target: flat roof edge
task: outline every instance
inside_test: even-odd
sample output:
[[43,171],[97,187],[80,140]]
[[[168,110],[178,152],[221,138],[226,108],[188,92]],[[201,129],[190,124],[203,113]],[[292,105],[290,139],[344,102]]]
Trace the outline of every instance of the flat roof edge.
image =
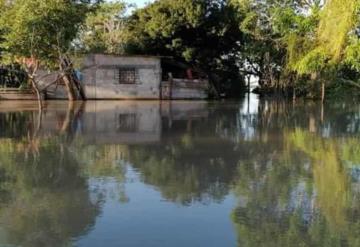
[[90,53],[86,54],[83,55],[87,56],[109,56],[116,57],[135,58],[174,58],[170,56],[163,56],[147,55],[135,54],[137,55],[123,55],[115,54],[99,53]]

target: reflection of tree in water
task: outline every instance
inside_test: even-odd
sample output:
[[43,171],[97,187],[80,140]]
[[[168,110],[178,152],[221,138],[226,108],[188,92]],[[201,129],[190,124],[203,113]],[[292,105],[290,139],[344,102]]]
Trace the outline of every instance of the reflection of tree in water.
[[172,120],[171,127],[168,123],[169,119],[163,118],[162,140],[160,143],[151,145],[134,145],[129,148],[129,160],[133,167],[139,172],[142,179],[145,183],[152,185],[159,189],[165,199],[185,205],[197,202],[205,203],[216,202],[221,202],[229,193],[233,184],[236,180],[236,169],[239,160],[248,158],[257,153],[259,149],[263,148],[263,145],[256,142],[248,143],[244,141],[237,143],[215,133],[232,133],[236,126],[236,111],[238,111],[239,103],[232,103],[228,105],[213,105],[209,106],[207,117],[198,119],[176,120]]
[[[260,165],[256,159],[241,163],[239,167],[239,176],[236,190],[239,200],[238,205],[234,211],[232,217],[238,232],[240,246],[358,246],[360,242],[359,231],[360,221],[357,217],[360,211],[358,183],[354,183],[351,171],[359,155],[356,155],[353,147],[355,139],[325,139],[299,129],[288,132],[284,130],[284,151]],[[358,139],[355,146],[359,146]]]
[[[356,165],[360,164],[359,139],[346,137],[358,134],[360,119],[357,107],[345,104],[320,106],[314,103],[299,103],[292,105],[285,102],[261,102],[258,113],[251,116],[236,111],[236,107],[216,107],[210,111],[209,117],[202,122],[183,123],[174,121],[171,128],[165,127],[162,144],[148,146],[130,147],[130,161],[140,173],[144,182],[156,186],[166,199],[185,204],[189,204],[195,201],[219,201],[227,195],[233,186],[239,203],[233,211],[232,218],[238,231],[239,246],[358,246],[360,239],[357,233],[360,228],[359,213],[359,174],[355,183],[353,176],[359,173]],[[302,130],[302,134],[298,135],[298,130]],[[253,131],[252,136],[246,132]]]
[[[235,193],[238,198],[238,205],[234,210],[232,218],[238,231],[239,241],[239,246],[358,246],[360,239],[357,234],[360,225],[360,221],[356,220],[359,213],[359,169],[355,166],[360,164],[359,139],[345,137],[349,135],[358,136],[360,129],[360,114],[358,106],[344,103],[340,104],[330,104],[323,107],[315,103],[303,103],[291,104],[281,101],[262,101],[259,106],[258,113],[250,115],[240,112],[236,113],[236,121],[219,121],[215,132],[223,138],[234,141],[237,150],[246,150],[251,155],[240,155],[235,183]],[[307,135],[304,140],[295,134],[299,128],[313,133],[314,137],[319,136],[315,144],[311,145],[312,139]],[[322,137],[341,136],[345,139],[333,138],[331,142],[324,143]],[[288,139],[295,136],[296,141]],[[355,174],[357,182],[353,182]]]
[[9,201],[3,203],[3,208],[1,211],[1,221],[5,228],[9,242],[26,246],[62,246],[65,241],[73,237],[80,236],[87,228],[93,224],[99,210],[98,202],[92,202],[90,198],[86,180],[81,177],[78,163],[72,157],[70,152],[56,142],[43,140],[39,147],[36,154],[32,153],[26,154],[21,145],[12,143],[6,145],[9,150],[2,150],[2,161],[4,156],[11,156],[8,162],[1,162],[1,167],[7,175],[8,179],[2,183],[11,196]]
[[[17,141],[3,139],[0,144],[0,218],[9,243],[26,246],[62,246],[70,239],[84,234],[92,225],[99,211],[105,192],[89,194],[86,177],[100,179],[115,179],[121,201],[127,201],[124,185],[127,163],[138,172],[145,183],[156,187],[165,199],[182,204],[220,202],[233,190],[238,199],[238,204],[231,215],[238,231],[239,245],[248,246],[359,246],[357,234],[359,227],[359,181],[360,147],[358,138],[346,138],[349,134],[353,135],[359,132],[359,110],[350,105],[328,105],[323,109],[317,104],[291,104],[267,101],[260,103],[259,112],[250,116],[240,111],[238,103],[209,105],[208,113],[199,118],[170,119],[163,118],[161,142],[149,145],[86,145],[77,137],[83,108],[70,105],[67,113],[59,119],[59,134],[49,138],[35,138],[19,141],[19,137],[26,137],[28,133],[14,134],[17,128],[22,129],[27,117],[17,116],[19,127],[15,124],[11,133],[3,136],[18,136]],[[326,139],[322,137],[335,137]]]
[[1,178],[0,182],[1,194],[6,196],[1,197],[0,212],[0,221],[2,226],[3,238],[0,242],[22,246],[65,246],[71,239],[81,236],[87,232],[95,222],[100,209],[101,198],[91,198],[86,178],[82,174],[81,166],[75,159],[73,154],[61,136],[48,138],[37,137],[32,139],[24,136],[22,140],[2,139],[0,143],[0,164]]
[[232,179],[231,167],[235,167],[238,156],[234,150],[232,150],[231,143],[224,141],[221,149],[216,149],[209,153],[220,140],[212,137],[207,138],[209,132],[213,130],[209,125],[208,117],[197,118],[177,119],[168,116],[163,118],[162,131],[162,142],[150,145],[134,145],[129,147],[128,159],[133,168],[139,172],[143,182],[154,186],[159,189],[165,199],[185,205],[195,202],[199,202],[206,203],[212,201],[220,201],[228,194],[229,188],[229,183]]
[[31,120],[33,119],[35,114],[32,112],[15,112],[11,113],[0,113],[0,137],[7,137],[18,138],[23,136],[27,134],[29,128],[31,128],[32,122]]
[[124,158],[128,156],[128,150],[127,146],[123,145],[104,145],[100,146],[94,145],[90,145],[88,146],[78,147],[76,154],[77,160],[81,161],[84,165],[82,167],[82,171],[85,176],[93,178],[100,180],[113,180],[116,184],[116,188],[112,191],[102,190],[98,187],[98,193],[101,193],[103,198],[108,194],[122,203],[125,203],[129,201],[128,197],[125,190],[126,173],[127,167],[126,158]]
[[[188,148],[182,141],[143,147],[131,147],[130,161],[135,169],[139,171],[144,182],[155,186],[160,190],[164,198],[186,205],[198,201],[204,203],[212,201],[220,202],[228,193],[230,188],[230,184],[233,179],[233,171],[236,166],[236,162],[239,156],[230,144],[226,142],[221,143],[221,148],[215,148],[215,146],[220,144],[218,140],[214,143],[215,140],[204,140],[203,142],[199,141],[192,142],[193,148]],[[189,135],[186,142],[193,141]]]
[[321,135],[331,136],[353,134],[358,134],[360,131],[360,110],[358,105],[351,103],[342,102],[336,103],[330,103],[323,105],[319,104],[316,102],[299,102],[295,104],[292,104],[285,101],[260,101],[259,110],[255,121],[257,131],[263,131],[270,132],[274,135],[275,133],[282,137],[284,129],[293,129],[298,127],[303,128],[307,128],[312,132],[316,132]]
[[[103,146],[99,147],[84,145],[80,138],[84,105],[71,103],[64,112],[61,108],[53,112],[49,112],[51,117],[55,116],[55,122],[43,121],[49,116],[46,108],[42,114],[30,111],[22,113],[5,113],[0,116],[0,121],[6,128],[3,136],[9,139],[0,139],[0,211],[1,235],[0,244],[11,244],[23,246],[62,246],[67,245],[75,238],[82,236],[94,225],[107,191],[99,191],[92,187],[90,192],[88,178],[116,178],[116,182],[119,186],[116,191],[119,199],[125,203],[128,199],[122,186],[125,179],[125,167],[121,160],[123,148],[118,146]],[[55,123],[56,129],[48,130],[49,123]]]

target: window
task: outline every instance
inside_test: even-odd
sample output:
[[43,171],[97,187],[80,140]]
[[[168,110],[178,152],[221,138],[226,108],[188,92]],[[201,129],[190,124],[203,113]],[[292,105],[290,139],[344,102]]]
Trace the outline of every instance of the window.
[[132,68],[122,68],[120,69],[119,70],[119,84],[135,84],[136,82],[136,70]]

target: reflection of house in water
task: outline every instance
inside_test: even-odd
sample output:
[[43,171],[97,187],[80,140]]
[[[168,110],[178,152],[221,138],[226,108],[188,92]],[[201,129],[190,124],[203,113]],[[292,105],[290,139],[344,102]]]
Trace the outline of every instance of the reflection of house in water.
[[183,118],[187,118],[191,117],[196,118],[206,115],[207,111],[206,102],[180,102],[172,103],[168,102],[162,103],[155,101],[149,101],[145,102],[137,101],[109,102],[104,101],[100,102],[89,102],[86,108],[86,113],[83,119],[83,136],[91,143],[126,144],[147,143],[157,142],[161,140],[163,125],[163,118],[169,119],[169,121],[174,121]]
[[[48,103],[43,113],[41,127],[39,134],[43,136],[48,136],[56,134],[65,134],[71,137],[79,134],[86,143],[95,144],[126,144],[149,143],[160,142],[164,126],[168,127],[177,122],[185,122],[191,123],[192,119],[194,120],[208,117],[208,111],[207,102],[192,102],[180,101],[174,102],[168,101],[164,102],[154,101],[90,101],[83,104],[78,103],[71,105],[61,101]],[[0,111],[4,114],[11,114],[8,112],[19,112],[20,116],[14,115],[14,122],[25,125],[18,129],[30,129],[33,133],[38,125],[37,103],[19,102],[12,105],[7,101],[0,103]],[[29,114],[20,114],[20,111],[28,112]],[[13,132],[8,135],[13,136]],[[5,137],[6,133],[1,134]]]
[[87,105],[86,109],[86,113],[83,118],[83,130],[84,138],[91,143],[106,143],[110,144],[123,143],[139,143],[152,142],[160,140],[161,132],[161,126],[159,106],[159,102],[139,102],[135,101],[111,102],[103,102],[92,102]]
[[[83,60],[82,77],[83,84],[87,99],[202,99],[207,98],[207,90],[209,85],[207,77],[204,73],[199,72],[190,66],[182,63],[175,63],[172,59],[150,56],[121,56],[98,54],[89,55]],[[66,94],[63,88],[54,85],[47,90],[51,93],[46,94],[48,98],[66,98]]]

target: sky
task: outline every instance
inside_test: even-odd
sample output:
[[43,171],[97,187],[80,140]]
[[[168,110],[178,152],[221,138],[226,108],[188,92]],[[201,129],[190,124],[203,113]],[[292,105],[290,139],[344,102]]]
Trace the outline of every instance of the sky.
[[[124,2],[132,4],[136,4],[138,8],[139,7],[143,7],[146,3],[154,1],[152,0],[124,0]],[[112,0],[106,0],[109,2]]]
[[130,3],[134,3],[139,7],[141,7],[145,5],[145,3],[149,2],[149,0],[127,0],[124,2]]

